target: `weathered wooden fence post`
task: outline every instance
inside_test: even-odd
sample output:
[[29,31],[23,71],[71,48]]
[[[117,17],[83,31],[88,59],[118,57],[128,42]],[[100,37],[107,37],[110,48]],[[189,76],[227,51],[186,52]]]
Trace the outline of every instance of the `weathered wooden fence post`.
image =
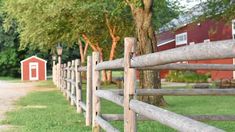
[[64,67],[62,63],[60,66],[60,89],[62,92],[63,88],[63,75],[64,77],[63,71]]
[[57,74],[56,72],[57,76],[56,79],[57,77],[56,81],[57,79],[56,85],[58,89],[59,87],[59,64],[56,65],[57,69]]
[[90,126],[91,125],[92,115],[92,58],[93,57],[89,56],[87,58],[87,73],[86,77],[87,75],[86,94],[86,126]]
[[54,62],[53,60],[52,73],[52,79],[54,85],[55,83],[55,67]]
[[71,97],[71,105],[74,106],[75,104],[75,102],[74,102],[76,98],[75,91],[75,84],[74,86],[75,82],[75,62],[76,61],[72,60],[71,73],[71,95],[70,93]]
[[92,131],[94,132],[98,132],[100,131],[100,127],[98,123],[96,123],[95,119],[98,114],[99,116],[100,112],[100,99],[99,97],[95,95],[96,89],[97,91],[100,87],[100,76],[99,74],[100,72],[94,69],[96,69],[96,66],[99,62],[99,53],[97,52],[93,52],[92,55],[92,96],[93,94],[92,99],[92,105],[93,103],[92,108],[93,110],[92,111],[93,115],[92,113]]
[[55,85],[56,80],[55,82],[56,78],[55,79],[56,74],[56,71],[55,66],[54,64],[52,70],[53,68],[53,77],[52,75],[53,79],[53,84]]
[[124,41],[125,46],[124,53],[124,131],[127,132],[136,132],[136,113],[130,109],[130,100],[134,98],[135,94],[135,88],[136,70],[133,68],[131,68],[131,59],[134,54],[135,49],[136,39],[131,37],[127,37]]
[[70,81],[70,75],[71,77],[70,70],[71,62],[68,62],[67,65],[67,89],[66,87],[67,93],[67,100],[71,99],[70,98],[70,84],[71,86]]
[[67,86],[66,88],[67,83],[66,78],[67,80],[67,71],[66,73],[67,69],[66,70],[67,66],[65,62],[64,66],[63,75],[64,75],[63,78],[63,95],[66,96],[66,90]]
[[80,66],[80,61],[81,60],[77,59],[75,61],[75,66],[76,80],[76,97],[77,107],[77,111],[78,113],[82,113],[82,109],[80,105],[79,106],[79,102],[83,101],[82,100],[82,82],[81,73],[82,72],[78,71],[78,69],[81,65]]

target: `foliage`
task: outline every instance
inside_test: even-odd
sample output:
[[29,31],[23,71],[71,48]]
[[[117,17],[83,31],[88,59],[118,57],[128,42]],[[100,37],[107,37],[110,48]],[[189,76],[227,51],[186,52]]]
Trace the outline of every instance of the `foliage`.
[[[17,23],[14,22],[14,26],[13,24],[10,29],[6,32],[5,31],[3,27],[3,22],[5,18],[5,16],[4,15],[0,15],[0,64],[0,71],[1,69],[0,76],[20,77],[20,61],[24,59],[33,55],[35,55],[42,58],[48,60],[46,61],[51,62],[51,59],[50,50],[44,50],[43,52],[38,49],[39,48],[32,47],[28,47],[22,50],[19,50],[20,45],[19,42],[19,35],[16,28],[17,28]],[[71,59],[75,59],[80,57],[77,45],[74,45],[71,47],[64,46],[63,56],[63,60],[69,61],[67,60]],[[47,67],[50,75],[51,69],[51,63],[47,63]]]
[[190,83],[203,82],[207,82],[207,81],[209,77],[209,75],[199,74],[194,71],[179,71],[171,70],[168,75],[167,74],[166,80],[172,82],[185,82]]
[[16,30],[16,25],[14,24],[6,33],[4,30],[3,26],[4,16],[2,15],[0,15],[0,53],[0,67],[1,73],[0,71],[0,76],[10,76],[15,77],[19,76],[20,71],[19,73],[20,68],[18,68],[20,64],[20,60],[22,57],[22,52],[17,50],[17,49],[19,45],[18,34]]
[[[99,43],[102,48],[104,52],[104,56],[107,56],[111,47],[110,44],[111,42],[107,28],[105,24],[105,14],[107,16],[113,26],[117,27],[117,35],[122,38],[126,36],[134,36],[134,26],[130,9],[126,6],[124,0],[117,0],[111,1],[107,0],[97,1],[89,0],[85,1],[81,0],[65,0],[60,1],[52,0],[11,0],[5,1],[4,8],[5,12],[9,15],[5,23],[5,28],[9,27],[14,19],[18,22],[19,26],[18,30],[20,33],[21,48],[25,48],[28,45],[39,48],[42,50],[53,48],[57,43],[62,42],[66,44],[70,45],[77,41],[79,35],[84,33],[90,38],[93,43]],[[168,0],[156,1],[154,11],[157,13],[154,13],[154,25],[158,27],[167,22],[178,15],[178,9],[175,3]],[[122,49],[124,45],[118,45],[117,49]],[[117,53],[122,55],[121,50],[116,50],[121,52]]]
[[235,13],[234,15],[235,9],[235,2],[234,4],[233,0],[207,0],[204,4],[204,14],[201,19],[204,19],[209,17],[215,19],[221,19],[226,21],[229,22],[235,18]]
[[179,1],[177,0],[154,0],[153,17],[153,25],[158,32],[158,29],[165,25],[173,19],[178,17],[181,12],[182,14],[182,10],[180,10],[184,7],[181,7]]
[[[112,1],[112,2],[105,0],[97,2],[92,0],[85,1],[71,0],[67,1],[63,0],[62,1],[50,0],[10,0],[5,2],[4,7],[5,10],[8,15],[8,19],[5,24],[8,28],[10,25],[12,20],[17,20],[19,27],[18,29],[20,33],[21,43],[21,47],[24,48],[29,45],[33,47],[37,47],[41,49],[49,49],[55,47],[56,43],[62,42],[68,45],[70,45],[77,41],[80,35],[85,33],[89,37],[93,43],[99,43],[105,51],[109,51],[104,48],[110,48],[110,40],[108,31],[106,27],[105,22],[104,15],[107,14],[113,24],[114,22],[116,27],[118,25],[118,34],[123,36],[130,31],[127,27],[133,25],[129,22],[125,22],[132,17],[126,17],[125,10],[120,11],[122,12],[115,11],[119,3],[118,1]],[[120,12],[123,15],[119,15]],[[125,17],[127,19],[122,19]]]

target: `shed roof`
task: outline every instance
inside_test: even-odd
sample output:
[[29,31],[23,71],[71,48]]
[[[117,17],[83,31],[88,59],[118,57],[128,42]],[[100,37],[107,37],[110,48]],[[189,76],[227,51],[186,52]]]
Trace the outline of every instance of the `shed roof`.
[[32,56],[30,57],[25,59],[20,62],[22,63],[32,58],[36,58],[37,59],[45,62],[46,64],[47,62],[47,61],[43,59],[36,56]]

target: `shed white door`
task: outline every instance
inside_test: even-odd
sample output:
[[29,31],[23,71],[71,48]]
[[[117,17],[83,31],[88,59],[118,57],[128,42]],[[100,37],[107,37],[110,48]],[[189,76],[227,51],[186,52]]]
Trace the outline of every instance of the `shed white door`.
[[38,63],[36,62],[30,62],[29,65],[29,79],[32,80],[38,80],[39,78],[38,67]]

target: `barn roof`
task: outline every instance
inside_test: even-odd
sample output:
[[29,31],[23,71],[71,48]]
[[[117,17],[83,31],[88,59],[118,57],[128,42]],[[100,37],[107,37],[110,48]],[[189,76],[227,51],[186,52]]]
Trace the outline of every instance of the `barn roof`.
[[205,7],[206,7],[205,3],[202,3],[198,4],[191,8],[191,9],[184,13],[179,15],[178,18],[176,18],[172,20],[159,29],[159,31],[160,33],[166,31],[173,30],[171,29],[179,28],[185,26],[190,23],[191,23],[200,16],[203,15]]
[[22,63],[32,58],[36,58],[37,59],[45,62],[46,64],[47,62],[47,61],[43,59],[36,56],[32,56],[30,57],[25,59],[20,62]]

